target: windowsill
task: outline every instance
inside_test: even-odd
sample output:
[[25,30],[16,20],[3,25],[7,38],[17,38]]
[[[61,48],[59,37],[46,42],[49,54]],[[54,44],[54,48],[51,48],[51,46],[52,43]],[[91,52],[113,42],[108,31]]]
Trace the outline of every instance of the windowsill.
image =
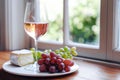
[[107,60],[98,59],[86,57],[80,56],[79,57],[75,57],[75,59],[80,59],[84,61],[91,62],[95,63],[102,64],[110,66],[120,67],[120,62],[113,61]]

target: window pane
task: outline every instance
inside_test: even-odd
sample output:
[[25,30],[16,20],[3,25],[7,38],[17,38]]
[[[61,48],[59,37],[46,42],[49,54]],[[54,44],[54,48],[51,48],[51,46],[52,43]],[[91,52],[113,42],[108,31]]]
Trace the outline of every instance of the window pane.
[[95,45],[99,45],[100,29],[100,0],[69,0],[69,15],[70,31],[70,39],[72,42],[79,43],[88,44]]
[[63,28],[62,30],[63,26],[63,0],[42,0],[40,1],[44,1],[46,5],[45,6],[46,11],[47,13],[49,25],[47,33],[42,37],[40,37],[40,39],[46,41],[51,41],[49,42],[54,41],[64,42],[63,41]]

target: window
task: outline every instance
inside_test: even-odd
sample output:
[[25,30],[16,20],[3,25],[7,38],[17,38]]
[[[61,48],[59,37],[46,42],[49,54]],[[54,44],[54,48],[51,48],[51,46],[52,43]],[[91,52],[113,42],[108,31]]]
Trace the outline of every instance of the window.
[[[107,60],[118,61],[120,62],[120,35],[120,19],[119,21],[120,13],[120,9],[119,11],[120,5],[120,0],[56,0],[44,0],[48,6],[46,6],[46,10],[48,10],[48,14],[50,25],[49,24],[49,29],[47,34],[40,38],[38,45],[39,50],[40,49],[56,49],[62,47],[66,45],[71,47],[72,46],[76,46],[79,53],[79,56],[83,56],[88,57],[102,59]],[[10,0],[4,0],[6,3],[6,22],[5,29],[6,37],[5,35],[6,41],[6,48],[10,50],[25,48],[26,45],[31,47],[29,42],[30,40],[27,35],[24,34],[23,23],[24,10],[24,6],[25,0],[14,0],[8,1]],[[84,31],[81,31],[81,30],[84,26]],[[56,30],[53,30],[52,26]],[[54,37],[53,34],[57,34]],[[86,28],[85,26],[89,27],[90,28]],[[91,21],[93,23],[88,23]],[[76,31],[73,30],[76,29]],[[52,5],[54,6],[49,6]],[[82,19],[81,17],[82,14]],[[53,26],[58,26],[56,27]],[[84,38],[82,37],[85,36]]]
[[[39,42],[39,48],[42,49],[46,49],[46,48],[50,49],[52,45],[52,49],[54,49],[62,47],[65,45],[70,46],[76,46],[79,52],[81,53],[78,53],[82,56],[95,57],[99,57],[104,59],[105,58],[106,42],[106,29],[107,7],[107,0],[95,0],[97,1],[89,0],[64,0],[59,2],[59,0],[55,3],[51,3],[51,1],[47,0],[46,3],[49,8],[48,10],[50,17],[53,15],[52,13],[53,12],[54,13],[57,11],[54,9],[59,9],[59,14],[57,15],[54,14],[56,17],[54,20],[50,18],[50,24],[49,28],[48,33],[47,35],[43,36]],[[53,37],[54,33],[58,38],[54,39],[54,38],[49,39],[48,36]],[[49,32],[50,28],[52,33],[53,31],[51,30],[55,30],[54,31],[53,35]],[[63,13],[63,24],[62,22],[62,18],[59,19],[60,16],[61,18]],[[62,32],[59,32],[56,30],[55,29],[56,28]],[[53,5],[53,8],[48,6],[50,5]],[[49,12],[49,10],[53,9],[53,11],[51,12],[51,11]],[[54,21],[52,23],[52,20]],[[54,23],[55,21],[56,25]],[[55,27],[54,29],[52,27]],[[51,0],[53,1],[55,0]],[[63,37],[62,35],[63,33]],[[58,3],[60,4],[57,4]]]

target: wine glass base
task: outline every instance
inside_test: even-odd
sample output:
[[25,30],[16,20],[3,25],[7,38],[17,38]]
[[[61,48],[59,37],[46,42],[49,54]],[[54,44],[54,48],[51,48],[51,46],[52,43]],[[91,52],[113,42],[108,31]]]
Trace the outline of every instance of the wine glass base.
[[38,66],[37,62],[37,61],[33,63],[35,64],[31,64],[24,66],[24,68],[25,70],[35,72],[39,72],[39,64]]

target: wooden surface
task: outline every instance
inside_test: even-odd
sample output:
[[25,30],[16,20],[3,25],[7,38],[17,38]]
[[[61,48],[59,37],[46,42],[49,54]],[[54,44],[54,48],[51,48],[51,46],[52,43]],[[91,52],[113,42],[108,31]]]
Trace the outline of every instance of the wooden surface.
[[2,65],[7,61],[9,60],[9,58],[10,52],[0,52],[0,80],[120,80],[120,68],[118,67],[107,65],[99,63],[87,61],[82,60],[79,58],[75,59],[75,61],[79,66],[79,70],[74,73],[68,75],[56,77],[45,77],[47,78],[41,77],[27,77],[21,76],[10,74],[6,72],[2,69]]

